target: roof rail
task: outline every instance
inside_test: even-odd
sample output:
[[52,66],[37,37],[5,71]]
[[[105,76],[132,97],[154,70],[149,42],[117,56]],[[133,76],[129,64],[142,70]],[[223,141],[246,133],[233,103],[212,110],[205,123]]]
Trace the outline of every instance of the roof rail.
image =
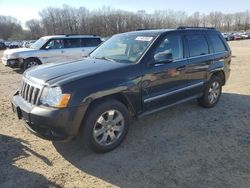
[[176,29],[209,29],[214,30],[217,28],[211,27],[191,27],[181,26]]
[[[71,36],[79,36],[84,35],[82,34],[67,34],[65,35],[66,37]],[[83,34],[86,35],[97,36],[96,34]]]
[[136,31],[151,30],[155,30],[152,28],[140,28],[136,29]]

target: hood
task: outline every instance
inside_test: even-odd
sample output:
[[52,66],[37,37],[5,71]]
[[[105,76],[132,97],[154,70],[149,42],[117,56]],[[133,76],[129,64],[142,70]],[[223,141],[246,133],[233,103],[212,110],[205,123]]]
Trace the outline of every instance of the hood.
[[5,50],[3,55],[6,56],[10,57],[9,58],[13,56],[17,56],[22,54],[23,53],[29,52],[30,51],[34,51],[34,49],[28,48],[18,48],[14,49],[11,49]]
[[27,79],[39,84],[60,85],[60,83],[66,83],[72,80],[74,80],[92,75],[104,72],[111,70],[120,68],[125,66],[129,66],[130,64],[114,62],[112,61],[96,59],[86,58],[85,59],[78,61],[69,62],[61,63],[51,63],[46,65],[42,65],[29,69],[24,73],[24,77],[28,78]]

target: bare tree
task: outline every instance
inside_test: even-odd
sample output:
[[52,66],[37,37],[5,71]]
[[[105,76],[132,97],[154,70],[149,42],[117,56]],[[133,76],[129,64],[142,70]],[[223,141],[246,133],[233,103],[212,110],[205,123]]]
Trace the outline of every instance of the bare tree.
[[22,28],[20,22],[15,18],[8,16],[0,16],[0,38],[6,40],[10,38],[16,39],[17,38],[21,38],[23,37]]
[[245,31],[250,29],[250,11],[238,12],[231,14],[224,14],[221,12],[211,12],[207,14],[202,14],[198,11],[189,15],[184,11],[162,10],[157,10],[153,13],[150,14],[143,10],[133,12],[116,9],[109,7],[103,7],[99,9],[91,11],[84,7],[77,8],[66,5],[61,8],[49,7],[39,11],[40,19],[38,20],[33,19],[26,22],[26,26],[29,31],[24,31],[21,27],[20,23],[13,17],[0,16],[0,38],[8,39],[9,38],[21,38],[25,37],[30,38],[37,38],[43,35],[64,34],[95,34],[103,36],[110,36],[117,33],[125,32],[135,30],[139,28],[151,29],[154,28],[175,28],[179,26],[193,26],[214,27],[224,32],[239,31]]
[[25,26],[29,29],[30,33],[30,39],[36,39],[42,36],[43,34],[43,29],[40,21],[36,19],[34,19],[27,21],[25,24]]

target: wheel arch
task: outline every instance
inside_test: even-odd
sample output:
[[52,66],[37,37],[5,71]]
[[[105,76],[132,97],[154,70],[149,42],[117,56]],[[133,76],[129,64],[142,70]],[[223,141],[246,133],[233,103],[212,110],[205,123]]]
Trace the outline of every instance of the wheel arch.
[[128,110],[130,118],[136,118],[138,114],[137,113],[134,106],[132,104],[129,98],[123,93],[116,93],[108,95],[98,98],[97,98],[91,101],[88,101],[87,108],[86,106],[86,111],[85,111],[81,121],[80,129],[84,127],[83,126],[85,120],[88,115],[93,108],[100,103],[109,100],[116,100],[122,103]]
[[88,106],[87,111],[93,106],[97,104],[98,103],[108,100],[116,100],[122,103],[128,110],[131,116],[135,116],[136,114],[136,112],[128,96],[127,96],[123,93],[115,93],[113,94],[108,95],[98,98],[97,98],[90,102]]
[[39,62],[39,64],[42,64],[42,61],[37,57],[27,57],[29,58],[25,58],[24,61],[25,62],[29,61],[27,60],[32,60],[33,59]]
[[223,70],[216,70],[212,72],[211,73],[209,79],[213,76],[216,76],[220,78],[222,82],[223,87],[224,86],[226,81],[225,76],[225,74]]

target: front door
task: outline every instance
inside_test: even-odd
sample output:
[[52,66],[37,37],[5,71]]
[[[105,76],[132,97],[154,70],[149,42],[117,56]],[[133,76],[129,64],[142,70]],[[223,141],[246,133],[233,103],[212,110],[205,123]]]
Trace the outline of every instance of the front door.
[[45,63],[52,63],[63,62],[67,61],[67,57],[66,50],[64,47],[64,41],[61,39],[51,39],[46,45],[42,51],[42,52],[39,58],[41,58],[42,62]]
[[[142,79],[142,88],[143,110],[144,112],[152,110],[175,103],[186,98],[185,89],[187,85],[186,67],[188,60],[184,56],[183,41],[181,35],[168,35],[163,38],[158,47],[154,50],[152,61],[156,61],[149,66],[145,69],[145,73]],[[172,54],[172,60],[167,63],[157,63],[155,58],[158,53],[165,54],[163,53]]]

